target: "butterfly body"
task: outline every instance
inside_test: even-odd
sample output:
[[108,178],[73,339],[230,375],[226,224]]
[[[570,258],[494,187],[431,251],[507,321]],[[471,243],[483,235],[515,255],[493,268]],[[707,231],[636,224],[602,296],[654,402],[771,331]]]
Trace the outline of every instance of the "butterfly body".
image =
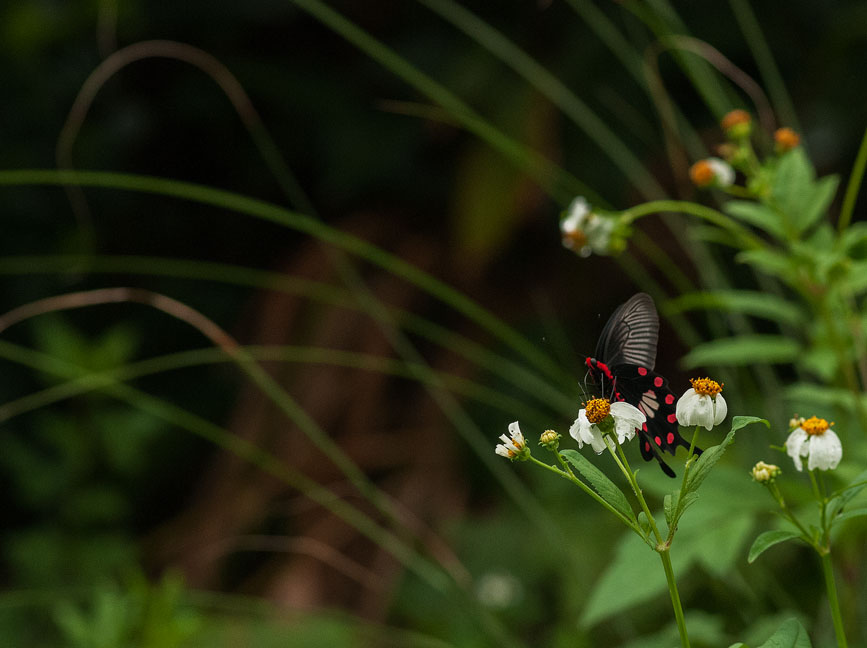
[[[673,478],[675,473],[662,459],[660,451],[674,454],[678,446],[689,448],[690,444],[680,435],[675,410],[676,398],[664,377],[654,371],[658,336],[658,316],[652,299],[644,293],[639,293],[616,309],[606,324],[598,342],[595,357],[588,357],[585,362],[590,377],[609,400],[626,402],[638,408],[646,417],[646,422],[638,432],[641,443],[641,455],[647,461],[655,458],[663,471]],[[702,451],[696,448],[694,453],[698,454]]]

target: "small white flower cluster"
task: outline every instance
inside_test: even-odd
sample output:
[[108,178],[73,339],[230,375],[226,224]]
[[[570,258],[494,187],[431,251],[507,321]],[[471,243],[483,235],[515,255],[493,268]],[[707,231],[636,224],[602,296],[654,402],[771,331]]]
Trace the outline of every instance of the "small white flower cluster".
[[497,445],[495,449],[496,454],[513,460],[523,458],[526,454],[527,447],[525,439],[520,429],[518,420],[508,425],[510,437],[508,437],[504,434],[499,437],[502,443]]
[[563,245],[568,248],[577,250],[582,257],[589,257],[592,253],[603,254],[609,254],[611,246],[611,237],[614,226],[614,219],[594,213],[590,208],[588,201],[583,196],[578,196],[572,201],[560,225],[562,236]]

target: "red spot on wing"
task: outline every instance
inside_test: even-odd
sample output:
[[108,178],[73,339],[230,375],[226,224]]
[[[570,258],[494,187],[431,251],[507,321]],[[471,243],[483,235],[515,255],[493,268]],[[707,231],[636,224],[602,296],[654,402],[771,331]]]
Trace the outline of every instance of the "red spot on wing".
[[660,437],[655,435],[654,440],[658,446],[660,446],[662,445],[662,441]]
[[651,447],[649,443],[650,442],[645,442],[645,451],[648,452],[650,451]]
[[674,402],[675,398],[673,394],[670,394],[666,395],[665,400],[666,404],[670,405]]
[[637,371],[639,375],[644,376],[646,376],[648,372],[648,370],[644,367],[638,367]]
[[672,413],[673,414],[669,414],[667,418],[668,422],[673,424],[677,422],[676,414]]
[[667,435],[666,439],[668,444],[671,445],[674,443],[675,437],[673,432],[669,432]]
[[647,425],[648,424],[644,423],[642,425],[642,430],[645,432],[649,431],[648,430]]
[[658,376],[654,378],[654,385],[657,387],[662,387],[663,383],[664,382],[662,377]]

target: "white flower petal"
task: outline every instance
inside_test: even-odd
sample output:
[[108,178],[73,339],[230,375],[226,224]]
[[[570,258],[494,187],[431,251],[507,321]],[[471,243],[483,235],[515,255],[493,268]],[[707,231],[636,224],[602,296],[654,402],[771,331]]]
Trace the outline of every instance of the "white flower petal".
[[687,427],[694,426],[702,426],[709,430],[715,425],[714,404],[710,396],[698,393],[693,389],[688,389],[678,401],[676,408],[676,417],[681,426]]
[[582,196],[578,196],[572,202],[567,210],[567,214],[561,223],[561,231],[565,233],[572,233],[578,230],[583,230],[585,220],[590,211],[590,206],[586,199]]
[[586,416],[586,409],[579,410],[579,415],[570,428],[569,433],[578,443],[580,449],[586,444],[590,444],[594,451],[598,454],[605,450],[605,444],[602,438],[602,434],[596,425],[590,423]]
[[525,441],[520,429],[518,420],[508,425],[509,432],[512,439],[518,441],[522,445],[524,445]]
[[723,422],[727,414],[727,404],[721,393],[713,397],[714,403],[714,424],[718,425]]
[[498,444],[495,449],[496,454],[508,458],[510,458],[509,450],[503,444]]
[[835,469],[839,463],[842,457],[842,446],[839,437],[831,430],[829,429],[821,435],[813,435],[809,441],[809,448],[808,469],[813,470],[817,468],[821,470]]
[[618,441],[621,445],[626,441],[634,438],[636,429],[641,427],[646,420],[646,416],[637,408],[630,404],[623,402],[616,402],[611,404],[611,414],[615,422],[615,432],[617,435]]
[[786,452],[792,459],[796,468],[799,472],[803,470],[801,456],[806,456],[809,448],[804,445],[807,441],[808,435],[801,427],[794,429],[785,442]]
[[707,162],[713,171],[717,184],[722,187],[727,187],[732,185],[735,179],[735,171],[728,163],[718,158],[712,157],[707,159]]

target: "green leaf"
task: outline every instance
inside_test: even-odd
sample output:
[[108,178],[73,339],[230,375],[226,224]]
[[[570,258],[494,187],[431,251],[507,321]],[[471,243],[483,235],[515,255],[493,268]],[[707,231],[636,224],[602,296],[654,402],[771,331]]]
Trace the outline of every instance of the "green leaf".
[[563,457],[577,469],[579,473],[583,476],[600,496],[615,509],[629,519],[635,521],[635,515],[625,495],[606,475],[576,450],[568,449],[560,452]]
[[[839,407],[844,408],[851,412],[855,411],[855,399],[851,391],[847,389],[823,386],[810,383],[797,383],[785,388],[784,395],[787,400],[797,405],[796,412],[803,408],[804,404],[813,407]],[[863,405],[867,408],[867,398],[862,398]]]
[[669,494],[665,495],[664,500],[664,510],[665,518],[669,528],[673,528],[675,522],[673,516],[676,510],[680,494],[680,490],[679,489]]
[[769,639],[757,648],[813,648],[806,630],[799,621],[793,618],[786,621],[780,627]]
[[[723,455],[728,445],[733,442],[735,433],[744,427],[753,423],[761,422],[770,427],[768,420],[750,416],[737,416],[732,419],[731,429],[721,443],[704,451],[691,468],[685,484],[686,493],[691,494],[698,489],[713,467]],[[681,496],[685,498],[686,494]]]
[[685,483],[685,489],[687,493],[695,491],[701,484],[707,476],[712,467],[717,463],[724,453],[728,445],[734,441],[734,431],[730,431],[719,445],[710,447],[704,451],[691,468]]
[[735,257],[738,262],[749,264],[758,270],[768,275],[777,277],[790,284],[797,279],[796,269],[791,258],[784,253],[769,249],[755,249],[741,252]]
[[744,366],[764,363],[771,364],[792,362],[798,357],[801,347],[797,340],[777,335],[765,335],[757,334],[717,339],[697,345],[682,359],[681,364],[687,369],[704,366]]
[[829,502],[828,509],[831,515],[835,515],[838,511],[842,511],[848,503],[862,491],[867,485],[867,470],[857,476],[849,485],[842,488],[832,494],[831,502]]
[[781,297],[771,294],[761,292],[742,290],[718,290],[689,293],[668,301],[663,306],[663,311],[670,315],[689,310],[704,309],[714,309],[729,312],[736,312],[772,320],[785,324],[796,325],[803,323],[805,317],[797,306]]
[[783,240],[787,239],[784,223],[780,215],[768,207],[759,203],[748,201],[733,200],[726,203],[723,208],[725,212],[740,220],[765,231],[778,239]]
[[754,562],[763,552],[772,546],[791,539],[800,538],[799,532],[788,530],[771,530],[763,533],[758,536],[749,550],[748,561],[750,563]]
[[823,178],[811,185],[809,195],[805,202],[801,205],[799,211],[793,212],[795,229],[800,233],[811,227],[826,213],[834,198],[839,184],[839,176],[834,175]]
[[834,519],[832,524],[836,524],[839,522],[850,519],[865,516],[867,516],[867,507],[862,508],[854,509],[844,512],[840,514]]
[[811,164],[802,148],[798,148],[782,156],[774,176],[771,194],[773,201],[784,213],[786,217],[792,219],[792,224],[800,221],[805,210],[804,206],[809,202],[813,192],[813,182],[815,175]]

